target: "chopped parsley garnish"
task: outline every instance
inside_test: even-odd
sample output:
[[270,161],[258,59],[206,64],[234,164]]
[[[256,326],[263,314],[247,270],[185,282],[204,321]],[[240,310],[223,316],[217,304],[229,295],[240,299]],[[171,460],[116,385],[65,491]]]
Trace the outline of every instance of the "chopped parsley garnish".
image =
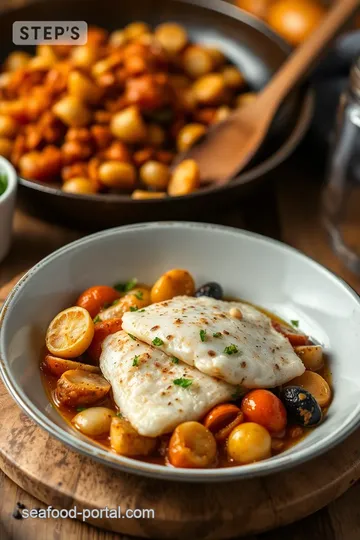
[[200,338],[202,342],[205,342],[206,338],[206,330],[201,329],[200,332]]
[[130,312],[134,312],[138,311],[138,307],[136,306],[130,306]]
[[145,309],[141,309],[140,311],[139,309],[139,313],[145,312]]
[[143,298],[143,293],[142,291],[138,291],[134,293],[134,295],[138,300],[142,300]]
[[8,184],[7,178],[6,174],[2,173],[0,173],[0,196],[6,191]]
[[87,407],[78,407],[76,408],[77,412],[81,412],[87,409]]
[[180,386],[183,388],[187,388],[191,386],[193,382],[192,380],[184,378],[178,378],[180,379],[175,379],[173,382],[175,385]]
[[93,320],[94,324],[95,324],[101,321],[101,319],[99,315],[97,315]]
[[213,333],[213,337],[216,338],[220,338],[222,336],[221,332],[215,332],[217,333]]
[[139,355],[136,355],[133,360],[132,366],[134,367],[138,366],[139,362]]
[[178,364],[179,363],[179,359],[177,357],[173,356],[171,359],[171,360],[174,364]]
[[241,387],[240,386],[236,386],[234,393],[231,396],[232,399],[236,400],[240,398],[243,392]]
[[224,353],[229,355],[236,354],[238,351],[238,347],[234,344],[232,344],[224,348]]
[[119,412],[115,415],[118,416],[116,417],[123,418],[123,416],[121,412]]
[[129,333],[128,332],[128,336],[133,340],[134,340],[138,339],[133,335]]
[[113,301],[111,305],[114,306],[118,304],[120,300],[121,299],[117,299]]
[[137,284],[137,280],[138,279],[134,278],[125,283],[118,283],[114,285],[114,289],[115,289],[119,292],[128,292],[132,290],[136,285]]
[[299,320],[292,320],[290,321],[293,327],[298,328],[299,326]]
[[163,340],[158,337],[155,337],[152,342],[153,345],[156,346],[160,346],[164,344]]

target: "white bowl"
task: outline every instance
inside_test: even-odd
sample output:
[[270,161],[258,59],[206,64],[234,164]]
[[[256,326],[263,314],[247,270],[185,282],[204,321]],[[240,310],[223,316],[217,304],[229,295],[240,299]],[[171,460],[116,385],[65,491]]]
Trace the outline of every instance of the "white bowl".
[[13,218],[15,205],[17,182],[17,175],[13,166],[4,158],[0,156],[0,174],[5,173],[8,184],[4,193],[0,197],[0,263],[5,257],[9,250],[11,242]]
[[[51,434],[69,446],[105,464],[125,471],[164,479],[194,481],[215,481],[245,478],[273,473],[295,466],[324,452],[345,438],[360,424],[360,363],[358,358],[360,347],[360,304],[358,295],[346,284],[320,265],[293,249],[273,240],[235,229],[203,224],[181,223],[151,223],[113,229],[84,238],[57,251],[35,266],[20,282],[7,300],[0,321],[2,328],[0,338],[1,373],[7,387],[15,399],[28,415]],[[198,285],[211,280],[221,282],[227,295],[236,296],[262,306],[288,320],[299,319],[301,329],[312,336],[323,345],[329,357],[333,375],[334,399],[324,422],[297,445],[276,457],[250,465],[221,469],[199,470],[179,469],[151,464],[123,457],[109,452],[71,428],[50,404],[40,380],[39,363],[46,329],[49,322],[56,313],[73,303],[78,294],[87,287],[98,283],[111,284],[136,276],[140,281],[151,283],[166,270],[175,267],[183,267],[192,272]]]

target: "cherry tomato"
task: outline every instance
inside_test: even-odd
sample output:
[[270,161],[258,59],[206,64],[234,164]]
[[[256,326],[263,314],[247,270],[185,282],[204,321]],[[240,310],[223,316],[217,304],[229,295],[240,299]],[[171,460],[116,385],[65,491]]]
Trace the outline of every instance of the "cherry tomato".
[[206,416],[204,420],[204,425],[215,437],[216,441],[225,441],[233,429],[238,425],[243,422],[243,414],[237,406],[231,403],[226,403],[215,406]]
[[192,421],[182,423],[176,427],[171,437],[168,450],[169,461],[173,466],[183,468],[200,468],[209,467],[216,459],[217,448],[215,439],[211,432],[198,422]]
[[122,328],[122,318],[116,318],[103,321],[96,323],[94,327],[94,336],[90,346],[87,351],[91,358],[94,362],[98,363],[102,350],[102,344],[106,337],[121,330]]
[[87,310],[90,314],[93,319],[106,304],[110,304],[120,297],[120,295],[114,288],[107,286],[94,286],[84,291],[77,300],[76,305],[82,307]]
[[287,415],[286,410],[280,399],[271,392],[263,389],[257,389],[249,392],[242,400],[241,409],[247,421],[256,423],[266,428],[271,433],[277,433],[282,431],[286,427],[287,421]]
[[231,433],[228,440],[227,451],[229,458],[240,464],[247,464],[256,462],[271,457],[271,436],[265,428],[258,424],[251,422],[238,425]]

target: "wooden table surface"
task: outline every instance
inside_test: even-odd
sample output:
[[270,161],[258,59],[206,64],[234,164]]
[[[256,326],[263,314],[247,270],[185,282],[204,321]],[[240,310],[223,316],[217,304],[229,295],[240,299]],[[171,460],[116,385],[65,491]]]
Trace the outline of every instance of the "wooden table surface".
[[[322,177],[322,168],[314,169],[312,157],[309,153],[309,146],[304,146],[289,161],[276,171],[274,182],[249,198],[245,204],[237,203],[234,208],[225,210],[226,220],[223,214],[209,216],[208,221],[241,226],[282,240],[309,255],[340,275],[360,292],[360,278],[350,273],[332,253],[325,234],[321,227],[319,205]],[[0,470],[0,539],[29,540],[65,540],[80,539],[103,540],[129,540],[125,537],[102,531],[73,520],[16,520],[12,515],[19,500],[29,508],[44,507],[41,503],[16,486]],[[299,540],[305,538],[313,540],[358,540],[360,536],[360,510],[358,502],[360,497],[360,483],[352,487],[347,493],[324,509],[298,523],[254,537],[247,540]],[[18,210],[16,214],[13,246],[9,255],[0,266],[0,286],[53,250],[79,237],[82,233],[47,224],[25,215]]]

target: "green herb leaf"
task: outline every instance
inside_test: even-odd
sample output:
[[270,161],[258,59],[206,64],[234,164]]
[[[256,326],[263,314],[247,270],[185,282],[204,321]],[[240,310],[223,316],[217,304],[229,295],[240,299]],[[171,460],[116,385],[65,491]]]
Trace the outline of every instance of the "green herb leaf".
[[5,173],[0,173],[0,196],[6,191],[8,184],[8,182],[7,177]]
[[99,315],[97,315],[93,320],[94,324],[95,324],[101,321],[101,319]]
[[87,409],[87,407],[78,407],[76,408],[77,412],[81,412]]
[[118,416],[116,417],[123,418],[123,416],[121,412],[119,412],[115,415]]
[[120,300],[121,299],[117,299],[113,301],[111,305],[114,306],[118,304]]
[[293,327],[298,328],[299,326],[299,320],[292,320],[290,321]]
[[199,333],[200,333],[200,338],[202,342],[205,342],[206,338],[206,330],[201,329]]
[[133,360],[132,366],[134,367],[138,366],[139,362],[139,355],[136,355]]
[[163,339],[162,341],[159,337],[155,337],[152,342],[153,345],[156,346],[160,346],[164,344]]
[[221,332],[215,332],[217,333],[213,333],[213,337],[215,338],[219,338],[223,336],[222,335]]
[[180,386],[183,388],[187,388],[191,386],[193,382],[192,380],[184,378],[178,378],[180,379],[175,379],[173,382],[175,385]]
[[179,363],[179,359],[177,357],[173,356],[171,359],[174,364],[178,364]]
[[138,311],[138,307],[136,306],[130,306],[130,312],[134,312]]
[[134,293],[134,295],[138,300],[142,300],[143,298],[143,293],[142,291],[138,291]]
[[129,333],[128,332],[128,336],[133,340],[134,340],[138,339],[133,335]]
[[145,309],[141,309],[140,311],[139,309],[139,313],[145,312]]
[[137,280],[138,279],[134,278],[125,283],[118,283],[114,285],[114,289],[115,289],[119,292],[128,292],[132,290],[136,285],[137,284]]
[[224,353],[229,355],[236,354],[238,351],[238,347],[234,344],[232,344],[224,348]]

